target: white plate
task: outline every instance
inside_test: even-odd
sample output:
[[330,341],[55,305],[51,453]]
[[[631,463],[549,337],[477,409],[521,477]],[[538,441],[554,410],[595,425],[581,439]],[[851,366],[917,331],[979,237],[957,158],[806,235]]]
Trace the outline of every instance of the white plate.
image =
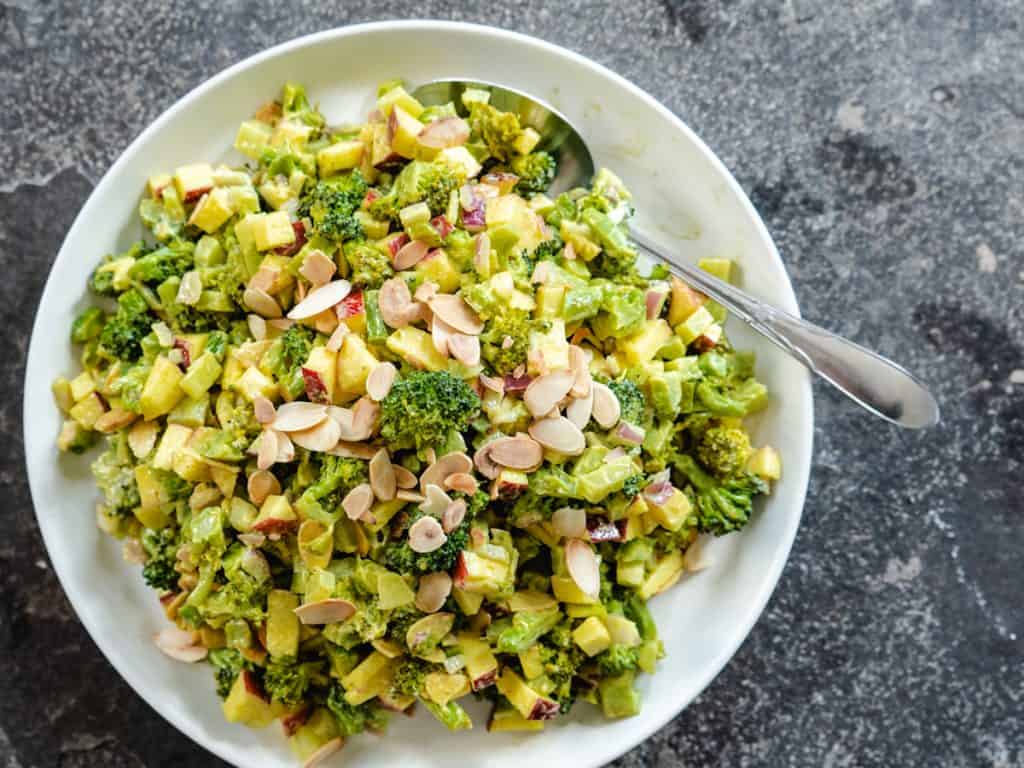
[[[740,262],[743,288],[793,313],[799,311],[784,267],[762,222],[729,172],[685,124],[637,87],[580,55],[522,35],[466,24],[411,21],[377,23],[334,30],[292,41],[250,58],[207,81],[169,109],[130,145],[94,190],[70,230],[49,277],[36,318],[27,365],[24,408],[26,460],[38,521],[58,577],[83,623],[114,667],[152,707],[196,742],[239,767],[296,765],[277,726],[258,732],[224,722],[208,665],[189,666],[171,661],[152,646],[151,637],[166,624],[153,593],[145,587],[136,567],[122,562],[118,545],[96,529],[93,512],[96,494],[87,466],[92,457],[59,456],[54,443],[61,422],[48,388],[55,375],[74,373],[77,363],[67,336],[70,322],[88,302],[85,280],[103,254],[122,250],[140,235],[135,208],[148,175],[197,160],[242,159],[228,154],[238,124],[289,80],[303,82],[331,121],[357,120],[366,114],[378,81],[398,76],[417,82],[455,75],[500,82],[548,100],[584,132],[598,162],[616,170],[634,192],[641,226],[688,257],[727,256]],[[781,448],[785,474],[745,532],[713,542],[714,566],[654,600],[654,610],[668,654],[654,677],[642,677],[643,712],[635,718],[605,723],[590,705],[578,704],[571,719],[535,735],[487,734],[482,708],[470,707],[477,727],[469,733],[450,734],[427,715],[395,719],[385,739],[367,735],[352,739],[336,762],[364,766],[481,766],[511,768],[526,765],[598,766],[613,759],[663,726],[707,686],[743,641],[768,600],[787,557],[798,526],[808,478],[813,426],[809,376],[798,364],[737,324],[729,329],[736,344],[759,352],[758,374],[774,395],[771,407],[757,419],[755,440]]]

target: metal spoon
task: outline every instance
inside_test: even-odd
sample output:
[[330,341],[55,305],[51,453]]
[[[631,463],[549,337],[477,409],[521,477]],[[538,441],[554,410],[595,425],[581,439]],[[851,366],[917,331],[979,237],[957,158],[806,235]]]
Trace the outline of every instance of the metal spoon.
[[[763,302],[693,266],[684,263],[644,234],[632,227],[631,238],[641,249],[665,264],[674,273],[713,299],[868,411],[900,427],[919,428],[935,425],[939,420],[939,405],[923,383],[899,365],[853,342]],[[421,86],[412,93],[424,105],[454,104],[462,110],[461,96],[467,88],[488,90],[491,94],[490,103],[501,110],[518,113],[522,123],[533,127],[543,137],[537,148],[552,153],[558,162],[558,173],[551,187],[551,194],[558,194],[574,187],[587,185],[595,169],[592,157],[579,132],[557,111],[543,102],[520,92],[495,84],[471,80],[438,80]]]

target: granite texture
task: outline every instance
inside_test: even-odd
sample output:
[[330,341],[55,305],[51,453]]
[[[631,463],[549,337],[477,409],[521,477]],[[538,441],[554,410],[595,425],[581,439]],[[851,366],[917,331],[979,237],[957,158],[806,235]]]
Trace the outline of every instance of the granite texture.
[[411,16],[457,18],[520,30],[583,52],[656,94],[716,149],[760,209],[788,264],[804,314],[904,362],[933,386],[943,406],[943,426],[924,433],[902,433],[858,412],[822,386],[816,386],[816,451],[805,519],[788,565],[765,614],[732,662],[690,708],[616,766],[1015,766],[1024,764],[1024,618],[1020,572],[1024,422],[1024,52],[1021,7],[1013,0],[794,0],[462,3],[314,0],[260,5],[242,2],[111,3],[0,1],[0,261],[8,278],[0,283],[0,388],[0,481],[4,492],[0,571],[0,767],[219,765],[157,716],[117,677],[76,620],[50,569],[33,517],[20,448],[22,370],[34,308],[60,241],[92,186],[134,135],[183,93],[233,62],[296,35],[357,21]]

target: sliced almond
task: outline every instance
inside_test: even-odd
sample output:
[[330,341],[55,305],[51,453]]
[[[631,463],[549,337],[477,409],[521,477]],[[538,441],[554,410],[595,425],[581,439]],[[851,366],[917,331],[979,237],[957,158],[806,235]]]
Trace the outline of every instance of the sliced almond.
[[567,456],[575,456],[581,454],[586,446],[586,440],[581,430],[565,417],[560,417],[547,418],[536,421],[529,427],[529,434],[538,443],[545,448]]
[[283,317],[266,320],[266,325],[282,332],[286,331],[294,325],[295,325],[295,321]]
[[534,417],[539,417],[547,414],[554,408],[567,396],[575,381],[575,375],[570,371],[557,371],[539,377],[533,380],[526,389],[523,396],[523,400],[527,408]]
[[133,425],[128,434],[128,444],[130,449],[135,457],[141,459],[147,456],[155,445],[159,430],[158,422],[154,421],[139,421]]
[[256,396],[253,401],[255,417],[260,424],[265,425],[273,423],[277,415],[275,407],[269,399],[263,396]]
[[594,399],[594,392],[592,386],[585,396],[573,399],[565,409],[565,416],[571,422],[580,430],[584,430],[589,422],[592,414]]
[[138,414],[118,408],[113,408],[98,417],[94,424],[94,429],[105,434],[109,434],[130,424],[138,418]]
[[337,268],[333,260],[326,256],[322,251],[314,250],[309,253],[304,260],[298,272],[314,286],[321,286],[329,283]]
[[390,501],[394,499],[397,488],[397,480],[387,449],[381,448],[369,462],[369,478],[371,487],[376,498],[382,501]]
[[279,274],[278,270],[267,267],[260,267],[248,281],[247,287],[263,291],[267,293],[272,293]]
[[158,321],[150,326],[157,339],[160,346],[164,348],[169,348],[173,346],[175,337],[173,332],[167,324],[162,321]]
[[147,561],[147,555],[142,545],[138,539],[134,538],[127,538],[123,541],[122,548],[122,557],[127,562],[138,565],[144,565]]
[[592,414],[594,419],[601,428],[610,429],[620,420],[621,407],[618,399],[609,387],[599,382],[592,382],[594,400]]
[[554,512],[552,516],[552,527],[559,536],[566,538],[576,538],[581,539],[587,535],[586,514],[585,509],[572,507],[562,507]]
[[496,393],[500,396],[504,396],[504,379],[500,377],[493,377],[482,374],[478,377],[481,384],[487,389]]
[[179,287],[176,298],[177,302],[189,306],[193,306],[198,302],[202,292],[202,282],[199,273],[195,270],[189,270],[181,276]]
[[580,398],[589,395],[592,381],[589,369],[589,363],[587,353],[580,347],[573,344],[569,346],[569,353],[570,369],[574,375],[574,381],[569,393],[573,398]]
[[450,326],[438,317],[432,317],[430,326],[433,345],[436,351],[444,357],[448,357],[450,353],[450,343],[453,336],[457,334]]
[[301,320],[313,317],[333,307],[347,297],[351,291],[351,284],[344,279],[331,282],[321,286],[309,292],[307,296],[290,310],[287,317],[294,320]]
[[448,346],[450,354],[457,360],[467,366],[475,366],[479,364],[481,356],[481,347],[479,337],[457,333],[452,335],[448,341]]
[[243,533],[238,535],[238,540],[250,548],[260,548],[266,541],[266,537],[264,534],[256,532],[252,532],[248,533]]
[[405,489],[401,489],[396,492],[396,499],[411,503],[422,503],[426,498],[422,495],[413,491]]
[[446,478],[455,473],[464,473],[471,472],[473,468],[473,462],[466,453],[454,452],[445,455],[427,467],[421,475],[419,483],[421,489],[424,493],[429,485],[443,487]]
[[344,323],[338,323],[331,333],[329,338],[325,345],[328,350],[336,352],[341,349],[345,338],[350,332],[349,327]]
[[459,332],[468,335],[479,335],[483,329],[483,323],[475,312],[460,296],[440,294],[431,299],[428,305],[433,313],[438,316],[447,324]]
[[265,291],[259,288],[250,287],[245,289],[243,296],[243,300],[246,305],[255,312],[265,318],[279,318],[283,315],[281,308],[277,301]]
[[409,470],[401,465],[393,464],[392,468],[396,478],[396,484],[398,488],[407,490],[417,487],[418,482],[416,476]]
[[450,490],[457,491],[471,496],[477,492],[479,486],[477,480],[469,473],[458,472],[450,475],[444,480],[444,488]]
[[353,458],[365,460],[370,460],[376,451],[373,447],[364,443],[354,442],[350,442],[342,440],[337,443],[334,448],[330,449],[326,453],[347,458]]
[[375,430],[380,411],[380,406],[368,397],[361,397],[354,405],[352,411],[353,416],[352,427],[355,441],[369,438]]
[[333,419],[325,418],[322,422],[311,428],[304,430],[289,433],[289,437],[297,445],[310,451],[325,452],[335,447],[341,436],[341,428]]
[[331,757],[342,749],[344,745],[344,739],[341,737],[335,737],[326,742],[309,755],[302,765],[302,768],[315,768]]
[[164,654],[175,660],[190,663],[194,663],[206,658],[208,652],[206,648],[199,644],[194,633],[185,631],[173,626],[161,630],[154,638],[154,643]]
[[258,441],[257,460],[258,469],[267,470],[277,461],[278,446],[277,433],[271,429],[264,429],[261,433]]
[[420,518],[409,528],[409,546],[415,553],[429,553],[441,547],[447,539],[441,525],[436,518],[428,515]]
[[371,486],[367,483],[363,483],[350,490],[342,501],[341,505],[347,517],[352,520],[358,520],[364,516],[370,509],[374,500],[374,493]]
[[565,548],[566,565],[570,576],[580,590],[591,597],[597,597],[600,590],[600,575],[598,559],[590,545],[579,538],[572,538],[567,541]]
[[277,441],[278,441],[277,463],[289,463],[295,459],[295,450],[293,442],[286,433],[281,432],[274,430],[270,430],[276,432]]
[[501,466],[494,462],[490,455],[491,447],[493,443],[488,443],[477,450],[474,456],[474,465],[479,472],[485,477],[492,480],[498,477],[501,470]]
[[342,598],[328,598],[296,607],[293,611],[303,625],[321,625],[345,621],[355,613],[356,609],[352,603]]
[[706,535],[699,535],[687,548],[684,553],[683,559],[684,569],[689,573],[695,573],[704,570],[712,565],[712,560],[709,556],[707,550],[710,541],[710,537]]
[[425,242],[418,240],[412,240],[401,247],[395,254],[393,258],[393,263],[395,271],[402,271],[411,268],[421,261],[426,256],[430,249],[429,245]]
[[328,414],[326,405],[304,401],[295,401],[281,405],[277,410],[276,415],[271,424],[274,429],[285,432],[293,432],[310,429],[321,423],[326,419]]
[[514,470],[527,471],[532,471],[538,468],[543,461],[543,449],[539,442],[524,435],[513,437],[500,438],[489,444],[491,460],[500,465]]
[[383,320],[390,328],[399,329],[406,326],[410,323],[406,313],[412,301],[408,286],[402,278],[395,277],[385,281],[381,286],[378,296],[378,306]]
[[441,519],[442,529],[447,533],[449,533],[457,528],[464,520],[467,510],[467,505],[465,499],[458,499],[450,502],[442,514]]
[[438,294],[438,285],[431,281],[424,281],[416,290],[413,297],[417,302],[426,303]]
[[267,470],[260,469],[249,475],[247,482],[247,494],[254,505],[261,506],[267,497],[271,495],[279,495],[281,492],[281,486],[275,475]]
[[393,364],[389,362],[382,362],[373,368],[366,380],[366,388],[368,396],[378,402],[386,398],[390,391],[397,374],[397,370]]
[[448,573],[442,571],[425,575],[420,578],[417,594],[415,600],[415,606],[424,613],[433,613],[441,609],[451,592],[452,586],[452,580]]
[[438,518],[442,515],[452,501],[440,486],[432,484],[425,486],[424,494],[425,500],[419,505],[419,509],[428,515]]

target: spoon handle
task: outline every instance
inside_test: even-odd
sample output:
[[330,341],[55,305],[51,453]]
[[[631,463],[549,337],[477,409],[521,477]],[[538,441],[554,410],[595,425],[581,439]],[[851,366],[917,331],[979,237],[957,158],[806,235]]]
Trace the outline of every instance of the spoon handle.
[[934,397],[920,381],[902,367],[876,353],[807,321],[765,303],[702,270],[665,255],[668,251],[634,229],[630,232],[632,240],[646,252],[666,264],[673,273],[721,304],[757,331],[865,409],[901,427],[920,428],[935,425],[939,420],[939,409]]

